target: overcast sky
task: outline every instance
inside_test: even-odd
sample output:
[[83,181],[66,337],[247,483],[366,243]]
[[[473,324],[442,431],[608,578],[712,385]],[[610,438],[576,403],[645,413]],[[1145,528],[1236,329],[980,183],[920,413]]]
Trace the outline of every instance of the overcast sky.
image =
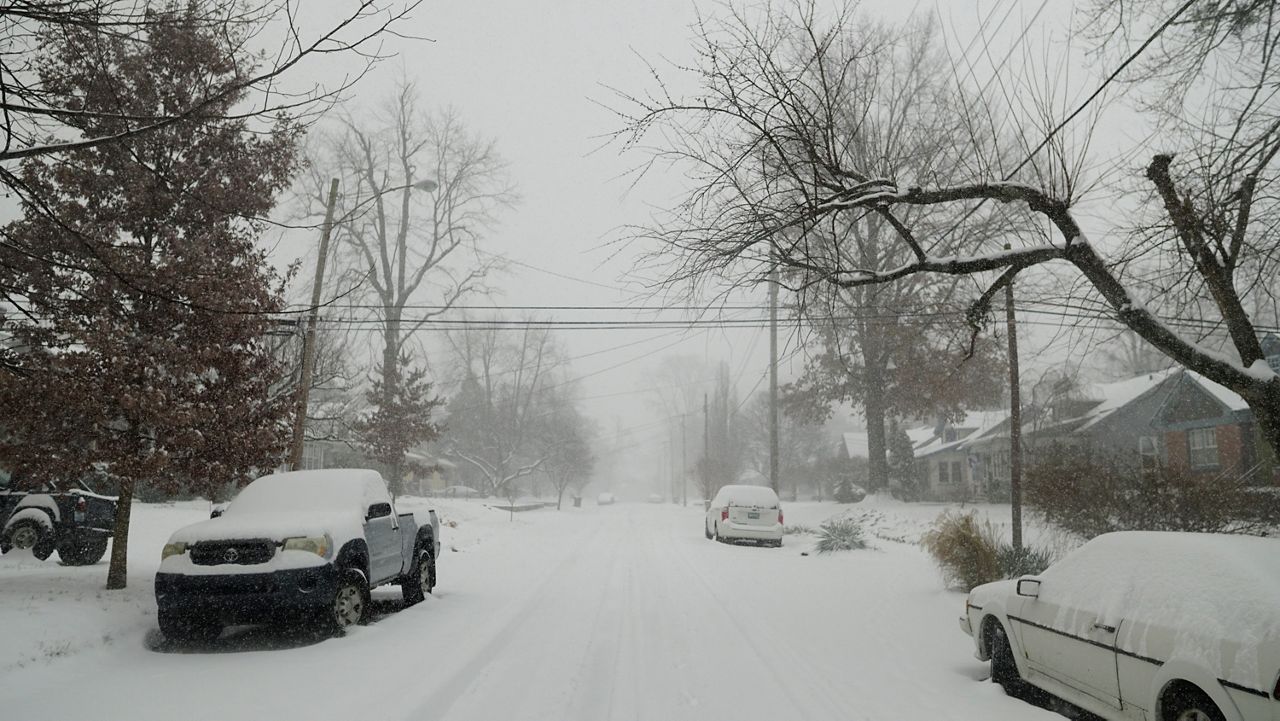
[[[427,104],[454,106],[470,128],[496,140],[522,197],[518,206],[506,212],[484,248],[512,259],[511,271],[498,282],[504,292],[489,303],[514,306],[623,306],[645,303],[645,279],[628,275],[639,249],[614,247],[625,224],[646,222],[653,208],[671,204],[678,194],[679,179],[652,177],[635,189],[623,175],[639,158],[620,157],[617,146],[601,147],[603,137],[620,126],[618,118],[601,105],[618,102],[609,86],[638,94],[653,86],[642,57],[661,65],[690,61],[695,4],[689,0],[558,0],[551,2],[488,0],[481,2],[424,2],[404,31],[431,41],[398,41],[391,47],[401,55],[385,62],[357,88],[356,103],[372,103],[383,97],[402,74],[416,81]],[[710,364],[730,359],[740,397],[754,388],[765,388],[768,341],[763,331],[567,330],[560,335],[575,361],[571,375],[580,377],[588,411],[609,428],[617,423],[638,428],[637,438],[664,442],[638,391],[649,384],[644,375],[663,354],[693,354]],[[1006,47],[1030,25],[1026,37],[1043,42],[1066,27],[1070,4],[1044,0],[938,1],[930,3],[866,2],[861,7],[872,16],[899,21],[912,11],[938,13],[951,46],[970,44],[979,17],[1003,18],[995,47]],[[283,241],[276,256],[282,262],[299,257],[314,263],[312,234]],[[555,314],[560,320],[653,318],[652,314],[623,310],[593,313],[563,311]],[[1081,67],[1072,80],[1082,87],[1097,82],[1089,68]],[[760,303],[764,315],[763,292],[736,300]],[[703,12],[715,12],[716,4],[702,1]],[[309,288],[310,267],[298,277]],[[799,368],[795,365],[784,368],[784,376]]]

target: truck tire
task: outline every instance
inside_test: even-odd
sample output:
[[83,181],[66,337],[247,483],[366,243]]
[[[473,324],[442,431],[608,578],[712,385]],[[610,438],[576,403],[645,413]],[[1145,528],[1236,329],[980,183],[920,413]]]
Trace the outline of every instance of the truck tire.
[[53,529],[30,518],[16,521],[7,528],[0,539],[0,550],[6,553],[13,549],[29,549],[38,560],[46,560],[52,553],[55,547]]
[[217,639],[221,635],[222,625],[216,620],[187,616],[161,610],[158,614],[158,623],[161,631],[167,640],[177,644],[202,643],[207,643]]
[[405,606],[414,605],[423,601],[427,594],[431,593],[435,580],[435,563],[434,558],[430,551],[425,549],[419,549],[409,573],[401,579],[402,592]]
[[341,570],[334,595],[324,610],[322,619],[323,629],[333,635],[341,635],[350,627],[365,622],[370,597],[368,583],[364,574],[357,570],[346,569]]
[[92,565],[101,561],[106,552],[109,537],[105,534],[89,533],[72,533],[57,543],[57,550],[63,565],[76,566]]

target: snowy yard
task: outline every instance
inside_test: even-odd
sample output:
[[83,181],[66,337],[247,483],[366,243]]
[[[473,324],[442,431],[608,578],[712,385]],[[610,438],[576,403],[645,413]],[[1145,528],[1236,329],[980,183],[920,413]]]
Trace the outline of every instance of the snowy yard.
[[[814,537],[789,534],[782,549],[727,546],[704,540],[701,508],[635,503],[510,514],[488,508],[482,501],[452,499],[436,502],[446,524],[437,593],[425,603],[399,613],[399,588],[375,592],[375,621],[341,638],[322,641],[264,629],[232,629],[210,648],[169,648],[156,628],[152,578],[169,531],[208,515],[208,503],[136,506],[129,590],[104,592],[105,566],[67,567],[13,554],[0,559],[0,664],[2,717],[35,721],[75,718],[216,720],[443,719],[462,721],[638,720],[1061,719],[1008,696],[985,679],[987,667],[973,658],[970,640],[957,627],[965,596],[944,589],[933,563],[918,547],[886,538],[913,539],[944,508],[870,499],[854,507],[811,503],[785,504],[788,525],[818,526],[826,517],[853,508],[872,517],[875,550],[806,557]],[[405,498],[404,509],[424,510],[428,502]],[[982,508],[1001,520],[1008,508]]]

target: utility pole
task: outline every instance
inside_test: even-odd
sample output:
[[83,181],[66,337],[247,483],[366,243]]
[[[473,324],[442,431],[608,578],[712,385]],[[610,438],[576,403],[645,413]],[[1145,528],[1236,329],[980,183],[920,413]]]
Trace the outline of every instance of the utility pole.
[[778,332],[777,317],[778,288],[776,267],[771,273],[769,290],[770,300],[770,402],[769,406],[770,426],[770,484],[775,494],[780,493],[779,464],[778,383],[777,373],[778,359],[777,336]]
[[704,450],[703,471],[706,495],[708,501],[712,499],[718,489],[712,488],[712,484],[709,449],[709,409],[708,394],[704,393]]
[[339,182],[337,178],[332,178],[329,190],[326,213],[316,267],[310,313],[304,339],[302,365],[297,392],[297,407],[294,421],[292,442],[289,460],[289,470],[299,470],[302,461],[309,390],[314,366],[315,342],[324,273]]
[[681,460],[681,481],[682,505],[687,507],[687,438],[686,425],[687,411],[681,415],[681,449],[682,453]]
[[[1022,551],[1022,520],[1020,410],[1019,367],[1014,307],[1013,280],[1011,277],[1005,288],[1010,384],[1010,469],[1012,524],[1012,546],[1016,553]],[[1010,250],[1010,244],[1005,244],[1005,249]]]

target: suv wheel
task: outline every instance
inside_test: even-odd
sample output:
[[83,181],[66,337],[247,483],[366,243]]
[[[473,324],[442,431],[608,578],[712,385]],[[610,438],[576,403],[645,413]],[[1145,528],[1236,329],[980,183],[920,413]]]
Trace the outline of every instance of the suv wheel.
[[99,562],[105,554],[108,543],[108,536],[104,534],[98,534],[80,533],[71,535],[60,541],[57,545],[58,554],[63,564],[73,566],[93,565]]
[[32,519],[23,519],[12,524],[6,529],[0,542],[0,550],[6,553],[12,549],[31,550],[32,554],[39,560],[46,560],[52,553],[55,547],[52,529]]

